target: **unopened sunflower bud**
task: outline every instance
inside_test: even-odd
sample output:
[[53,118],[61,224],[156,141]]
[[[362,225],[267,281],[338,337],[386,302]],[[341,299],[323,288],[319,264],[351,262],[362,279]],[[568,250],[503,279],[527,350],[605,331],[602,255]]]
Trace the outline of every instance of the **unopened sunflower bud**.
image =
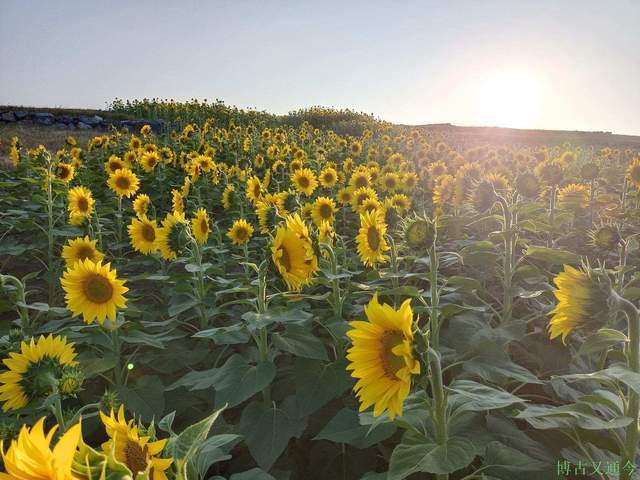
[[100,400],[100,408],[102,411],[109,412],[113,410],[117,410],[121,402],[119,400],[117,393],[110,390],[106,390],[102,396]]
[[58,383],[58,388],[63,396],[74,396],[80,391],[84,380],[84,375],[80,369],[76,367],[65,367]]

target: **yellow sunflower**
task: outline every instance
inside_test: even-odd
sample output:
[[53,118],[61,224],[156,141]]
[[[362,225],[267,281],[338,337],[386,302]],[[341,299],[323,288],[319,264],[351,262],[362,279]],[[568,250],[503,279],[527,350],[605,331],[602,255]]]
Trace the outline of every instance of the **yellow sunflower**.
[[349,180],[349,185],[354,191],[360,188],[369,187],[371,184],[371,177],[368,169],[364,168],[360,168],[354,172],[351,176]]
[[312,283],[314,274],[318,271],[318,263],[309,234],[308,228],[297,213],[286,218],[286,224],[278,227],[271,246],[272,259],[277,269],[290,290],[300,291],[303,286]]
[[76,478],[72,471],[72,464],[81,436],[81,424],[76,424],[67,430],[58,440],[52,451],[51,442],[57,430],[57,425],[52,428],[45,435],[44,426],[45,416],[30,427],[23,425],[17,439],[12,440],[9,448],[5,453],[2,447],[2,455],[5,472],[0,472],[0,480],[72,480]]
[[370,187],[363,187],[354,191],[351,203],[353,211],[358,212],[361,206],[366,200],[371,199],[377,200],[378,196],[376,191]]
[[336,205],[333,199],[326,197],[318,197],[313,204],[311,212],[311,217],[316,226],[320,226],[323,221],[328,221],[326,222],[332,223],[337,209]]
[[22,342],[20,352],[9,352],[9,358],[2,360],[7,370],[0,374],[0,399],[3,403],[3,411],[17,410],[27,406],[32,399],[44,397],[51,393],[53,386],[48,379],[58,380],[62,374],[65,367],[73,367],[78,364],[75,360],[76,354],[73,343],[68,343],[65,337],[50,335],[46,338],[43,334],[37,341],[32,337],[29,344]]
[[70,216],[86,218],[93,214],[95,201],[91,192],[87,187],[79,186],[69,190],[68,195],[68,209]]
[[83,237],[78,237],[74,239],[70,239],[64,247],[62,251],[62,256],[65,260],[67,266],[72,267],[76,261],[82,261],[86,259],[89,259],[94,262],[100,261],[104,258],[104,254],[97,249],[96,246],[97,240],[92,240],[87,236]]
[[304,195],[309,196],[314,192],[318,185],[318,182],[314,173],[310,169],[306,168],[301,168],[296,170],[292,177],[292,181],[295,188],[299,193],[303,193]]
[[55,174],[56,178],[68,184],[73,178],[75,174],[75,168],[73,165],[61,162],[56,165]]
[[337,171],[332,167],[327,167],[321,171],[319,176],[319,180],[321,185],[326,188],[330,188],[334,186],[337,182],[338,178]]
[[156,232],[157,242],[157,246],[162,256],[166,260],[173,260],[177,258],[180,242],[179,243],[180,230],[178,227],[185,222],[184,216],[182,214],[173,212],[175,213],[168,213],[162,222],[162,226]]
[[140,164],[146,173],[150,173],[154,170],[157,165],[161,160],[160,156],[158,152],[154,150],[155,151],[150,151],[143,153],[140,159]]
[[173,464],[173,458],[162,458],[158,456],[162,451],[167,443],[167,439],[151,441],[151,437],[141,435],[138,427],[132,419],[127,421],[124,412],[124,406],[121,404],[116,418],[112,409],[109,416],[100,411],[100,416],[110,440],[101,445],[105,452],[113,452],[116,460],[126,465],[135,476],[141,472],[151,472],[150,479],[155,480],[167,480],[166,470]]
[[95,320],[102,324],[106,318],[113,321],[116,317],[116,308],[126,308],[126,299],[124,295],[128,290],[124,285],[125,281],[117,279],[116,272],[109,263],[102,265],[102,261],[94,262],[87,259],[75,263],[73,267],[68,267],[60,281],[66,293],[65,298],[67,306],[74,316],[81,315],[86,323],[91,323]]
[[227,184],[225,188],[222,195],[222,205],[225,210],[228,210],[232,205],[232,204],[234,197],[233,195],[235,191],[235,186],[231,184]]
[[567,335],[576,328],[585,328],[593,330],[603,325],[608,315],[608,306],[611,290],[605,283],[599,282],[596,273],[588,268],[582,269],[577,269],[568,265],[564,265],[564,271],[555,276],[554,283],[558,288],[553,292],[559,304],[548,314],[552,317],[548,327],[551,340],[561,335],[564,344]]
[[437,183],[433,191],[433,201],[434,205],[441,208],[448,204],[452,201],[455,190],[455,180],[453,176],[448,174],[440,176]]
[[113,173],[118,170],[127,167],[126,162],[119,157],[115,155],[111,155],[105,164],[105,171],[109,174]]
[[635,187],[640,188],[640,158],[636,158],[632,162],[627,169],[626,174],[627,178]]
[[383,253],[390,249],[384,237],[387,227],[382,212],[377,209],[372,211],[360,214],[360,229],[356,238],[357,244],[357,250],[361,260],[366,265],[375,268],[377,263],[382,263],[386,262],[387,258]]
[[146,255],[156,251],[157,249],[157,231],[158,229],[156,220],[149,220],[146,215],[143,215],[138,218],[133,218],[131,223],[128,227],[128,231],[132,247],[137,251]]
[[199,244],[203,245],[207,242],[211,229],[209,225],[209,218],[208,214],[206,210],[200,207],[197,211],[191,222],[191,228],[194,236]]
[[403,403],[410,391],[412,376],[421,373],[420,364],[413,355],[413,314],[409,299],[405,300],[397,311],[388,304],[379,304],[376,292],[365,309],[367,321],[350,321],[351,330],[346,333],[352,339],[352,345],[346,356],[350,363],[347,367],[353,377],[358,379],[354,389],[359,400],[361,412],[374,405],[374,416],[379,416],[386,410],[392,420],[397,416],[402,416]]
[[251,203],[256,204],[260,199],[262,197],[263,191],[262,185],[260,179],[254,175],[247,180],[246,187],[246,195]]
[[133,208],[136,214],[139,218],[146,215],[151,204],[150,197],[146,194],[138,194],[133,202]]
[[339,203],[343,205],[348,205],[352,202],[353,198],[353,196],[352,192],[350,188],[343,188],[338,191],[337,198]]
[[235,220],[232,226],[227,233],[227,237],[231,240],[234,245],[242,245],[248,242],[253,234],[254,230],[252,226],[244,219]]
[[129,168],[124,168],[118,170],[110,175],[108,181],[108,185],[112,191],[121,197],[130,197],[138,191],[139,185],[139,179]]

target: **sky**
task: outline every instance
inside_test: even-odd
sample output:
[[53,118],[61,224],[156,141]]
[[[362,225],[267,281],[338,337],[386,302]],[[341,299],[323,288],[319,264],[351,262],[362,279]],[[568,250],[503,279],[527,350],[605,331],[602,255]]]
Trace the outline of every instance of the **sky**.
[[0,104],[35,106],[104,108],[114,98],[222,99],[228,104],[280,113],[315,105],[355,109],[395,123],[414,124],[436,123],[598,131],[640,135],[640,0],[579,0],[323,1],[212,1],[112,0],[108,2],[31,0],[0,0]]

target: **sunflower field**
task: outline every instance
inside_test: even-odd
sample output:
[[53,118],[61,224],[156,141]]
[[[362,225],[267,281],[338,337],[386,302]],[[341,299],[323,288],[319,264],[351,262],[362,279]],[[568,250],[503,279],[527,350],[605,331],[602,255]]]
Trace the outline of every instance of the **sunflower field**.
[[115,101],[112,109],[168,119],[164,132],[111,130],[80,145],[72,135],[57,151],[25,148],[16,136],[6,145],[11,163],[0,168],[0,357],[2,479],[228,479],[232,480],[361,479],[626,479],[637,478],[640,398],[640,194],[640,152],[630,149],[583,145],[487,145],[418,129],[390,125],[359,114],[315,108],[284,118],[196,104]]

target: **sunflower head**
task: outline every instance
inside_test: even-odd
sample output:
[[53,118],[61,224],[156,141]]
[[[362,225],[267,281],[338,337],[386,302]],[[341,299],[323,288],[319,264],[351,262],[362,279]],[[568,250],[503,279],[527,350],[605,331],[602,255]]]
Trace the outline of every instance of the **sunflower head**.
[[84,261],[85,259],[89,259],[95,262],[102,260],[104,258],[104,254],[98,250],[96,246],[97,240],[92,240],[87,236],[83,237],[79,237],[68,241],[66,245],[63,247],[62,256],[66,263],[66,265],[71,267],[78,261]]
[[420,373],[421,369],[420,364],[413,354],[413,314],[409,299],[405,300],[397,311],[388,304],[380,304],[376,293],[365,309],[367,320],[350,322],[351,330],[346,333],[352,339],[352,345],[348,351],[346,358],[350,362],[346,369],[352,371],[352,376],[358,379],[354,389],[359,400],[361,412],[374,405],[373,416],[379,416],[386,411],[391,419],[402,415],[403,403],[411,388],[412,376]]
[[544,160],[535,167],[534,172],[543,182],[549,185],[558,185],[562,180],[564,173],[562,164],[557,160]]
[[617,225],[608,223],[604,223],[589,231],[588,233],[590,240],[590,244],[599,250],[608,252],[615,251],[620,244],[621,238]]
[[146,194],[138,194],[133,202],[133,208],[136,214],[139,218],[147,214],[149,208],[151,204],[151,198]]
[[632,162],[627,169],[626,174],[627,178],[635,187],[640,188],[640,158],[636,158]]
[[109,175],[108,185],[112,191],[121,197],[130,197],[136,193],[139,187],[139,179],[130,169],[126,168],[122,168]]
[[209,223],[209,218],[208,214],[206,210],[200,207],[197,211],[191,222],[191,230],[196,240],[200,245],[204,245],[207,241],[211,230]]
[[488,179],[483,179],[475,184],[469,195],[471,203],[477,212],[485,212],[491,209],[498,199],[493,183]]
[[390,249],[385,238],[387,226],[384,220],[384,213],[378,209],[360,214],[360,229],[356,239],[358,253],[363,264],[375,268],[377,264],[386,262],[389,258],[383,253]]
[[563,343],[573,330],[594,331],[602,327],[608,319],[615,301],[610,280],[604,272],[591,269],[587,264],[578,269],[565,264],[564,270],[555,277],[554,282],[557,288],[554,293],[558,302],[556,306],[550,313],[551,318],[548,328],[551,339],[561,336]]
[[311,283],[318,268],[318,261],[311,240],[308,228],[298,214],[287,216],[285,225],[279,226],[273,239],[271,246],[272,261],[290,290],[300,291],[302,287]]
[[238,246],[246,244],[251,238],[253,234],[254,230],[252,226],[246,220],[241,218],[242,219],[235,220],[233,224],[229,229],[227,233],[227,237],[231,240],[233,244]]
[[425,217],[415,216],[405,219],[402,226],[404,240],[407,246],[411,249],[427,250],[431,248],[435,243],[437,236],[436,223]]
[[162,226],[158,228],[156,234],[157,247],[165,260],[175,260],[187,241],[185,230],[186,221],[183,214],[177,212],[167,213],[165,218],[162,222]]
[[585,208],[588,204],[589,200],[589,186],[582,184],[570,184],[558,190],[558,204],[560,208],[575,211]]
[[527,198],[535,198],[539,195],[540,189],[540,184],[537,176],[530,172],[523,172],[517,176],[515,181],[515,185],[517,192]]
[[597,163],[592,161],[585,164],[581,167],[580,174],[583,179],[590,181],[594,180],[598,178],[600,174],[600,169]]

